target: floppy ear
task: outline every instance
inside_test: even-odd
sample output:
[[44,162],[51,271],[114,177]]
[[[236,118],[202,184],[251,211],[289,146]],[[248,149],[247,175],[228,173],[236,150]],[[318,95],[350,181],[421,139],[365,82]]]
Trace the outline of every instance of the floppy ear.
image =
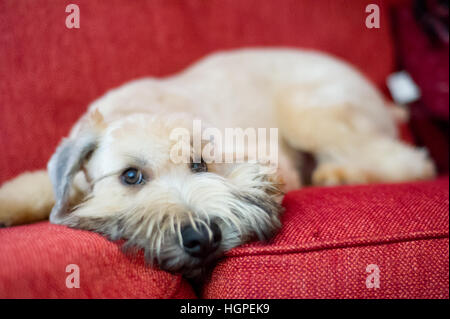
[[97,142],[97,138],[95,134],[91,133],[85,133],[78,137],[74,138],[67,138],[63,140],[50,160],[48,164],[47,168],[54,192],[55,200],[55,204],[50,215],[50,222],[55,223],[60,223],[66,214],[68,209],[70,192],[74,176],[81,168],[86,157],[96,148]]

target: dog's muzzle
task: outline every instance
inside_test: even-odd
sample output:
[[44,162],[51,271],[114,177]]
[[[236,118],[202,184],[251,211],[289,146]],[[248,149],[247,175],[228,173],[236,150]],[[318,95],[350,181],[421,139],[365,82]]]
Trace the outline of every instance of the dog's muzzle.
[[215,223],[211,223],[209,228],[202,224],[196,225],[198,227],[195,228],[191,225],[187,225],[182,228],[181,233],[183,241],[183,247],[184,251],[193,257],[205,258],[216,251],[220,245],[222,239],[222,235],[219,226]]

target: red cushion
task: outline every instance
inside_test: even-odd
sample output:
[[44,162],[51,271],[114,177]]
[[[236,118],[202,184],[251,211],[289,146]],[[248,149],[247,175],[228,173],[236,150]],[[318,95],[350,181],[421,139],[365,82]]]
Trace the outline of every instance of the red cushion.
[[[127,256],[123,254],[118,243],[112,243],[100,235],[90,232],[70,229],[65,227],[44,222],[31,225],[1,229],[0,234],[1,251],[0,256],[0,298],[179,298],[195,298],[193,290],[180,276],[172,274],[146,266],[142,255],[134,256]],[[73,269],[66,269],[67,265],[77,264],[79,271],[79,288],[67,288],[66,283],[67,277],[75,274]]]
[[[285,197],[284,204],[286,210],[283,229],[269,245],[258,243],[246,245],[233,250],[213,271],[211,278],[204,288],[203,294],[204,298],[449,298],[449,187],[448,176],[435,181],[405,184],[362,186],[330,188],[312,188],[291,192]],[[367,265],[376,264],[379,270],[380,288],[366,288]]]

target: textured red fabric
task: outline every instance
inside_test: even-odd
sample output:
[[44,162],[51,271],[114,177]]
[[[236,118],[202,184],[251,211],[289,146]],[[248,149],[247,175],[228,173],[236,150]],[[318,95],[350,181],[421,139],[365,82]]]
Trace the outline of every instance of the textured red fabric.
[[[435,181],[405,184],[361,186],[330,188],[311,188],[289,193],[284,200],[285,212],[282,230],[268,246],[261,243],[248,244],[230,251],[227,257],[215,268],[209,281],[204,287],[203,296],[207,298],[449,298],[449,189],[448,176]],[[367,289],[366,284],[366,267],[371,264],[377,265],[380,271],[380,288]]]
[[[65,227],[42,222],[32,225],[0,229],[0,298],[195,298],[193,290],[181,276],[177,276],[146,266],[142,255],[128,256],[122,253],[119,243],[112,243],[100,235],[90,232],[70,229]],[[67,288],[66,279],[73,271],[66,272],[66,267],[72,264],[79,266],[80,282],[80,288]]]

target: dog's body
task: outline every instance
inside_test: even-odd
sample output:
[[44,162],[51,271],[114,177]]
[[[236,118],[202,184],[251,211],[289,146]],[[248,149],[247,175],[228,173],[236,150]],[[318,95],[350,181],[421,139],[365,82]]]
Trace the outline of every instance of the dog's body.
[[[314,185],[328,185],[401,181],[429,178],[434,175],[434,167],[424,151],[408,146],[398,139],[394,110],[378,91],[359,73],[348,65],[329,56],[315,52],[282,49],[264,50],[250,49],[216,54],[206,58],[178,75],[161,79],[150,78],[134,81],[110,92],[91,104],[88,111],[77,123],[50,161],[48,169],[55,195],[47,176],[43,172],[26,175],[4,185],[0,192],[0,222],[10,225],[34,220],[48,215],[51,206],[55,204],[50,218],[52,222],[101,232],[112,238],[127,238],[131,244],[145,248],[150,260],[156,260],[165,269],[196,275],[204,263],[214,259],[226,250],[254,237],[267,238],[279,227],[280,197],[278,181],[282,180],[284,192],[301,186],[297,151],[312,153],[318,163],[311,177]],[[222,131],[228,128],[279,128],[278,174],[270,173],[265,165],[244,163],[214,163],[191,166],[170,161],[170,153],[175,143],[170,137],[174,129],[183,128],[192,132],[192,122],[198,118],[205,127],[214,127]],[[195,236],[183,228],[187,224],[199,227],[217,247],[200,257],[186,246],[186,239]],[[137,174],[142,175],[143,182],[134,183]],[[30,183],[39,184],[39,190],[29,187]]]

